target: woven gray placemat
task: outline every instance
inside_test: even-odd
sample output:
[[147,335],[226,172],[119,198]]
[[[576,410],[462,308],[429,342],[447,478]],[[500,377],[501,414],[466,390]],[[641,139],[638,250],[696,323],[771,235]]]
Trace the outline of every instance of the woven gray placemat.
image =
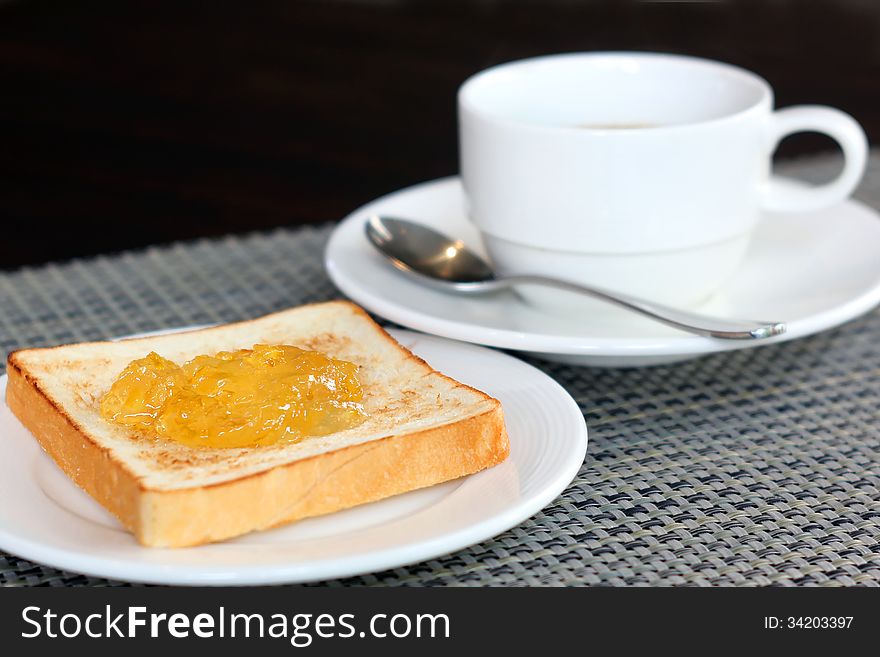
[[[602,370],[531,361],[559,381],[572,394],[586,415],[591,433],[587,459],[571,486],[541,513],[495,538],[443,558],[375,574],[329,582],[333,585],[828,585],[880,585],[880,311],[833,330],[802,340],[763,348],[729,352],[675,365],[637,370]],[[14,348],[102,338],[169,327],[249,318],[294,305],[339,296],[322,269],[321,256],[330,225],[181,244],[0,274],[0,356]],[[0,553],[0,584],[11,586],[117,585],[121,583],[68,573]],[[788,164],[788,170],[814,180],[830,177],[838,165],[835,158],[820,158]],[[875,153],[858,197],[880,207],[880,153]]]

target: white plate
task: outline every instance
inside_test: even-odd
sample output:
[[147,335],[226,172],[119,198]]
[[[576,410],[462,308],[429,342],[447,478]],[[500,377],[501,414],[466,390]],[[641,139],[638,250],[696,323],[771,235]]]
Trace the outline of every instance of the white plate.
[[788,321],[788,333],[766,341],[725,341],[688,334],[611,307],[607,314],[584,317],[556,317],[533,309],[511,292],[482,297],[463,297],[431,290],[400,275],[364,240],[363,221],[373,213],[414,219],[460,238],[480,251],[479,233],[466,218],[460,180],[454,176],[422,184],[380,198],[349,215],[332,234],[324,258],[331,279],[348,297],[387,319],[421,331],[468,342],[528,352],[549,359],[596,366],[636,366],[672,362],[724,350],[738,349],[799,338],[840,324],[872,309],[880,300],[880,216],[860,202],[848,201],[823,211],[794,214],[768,214],[756,232],[745,261],[736,277],[698,310],[719,316]]
[[[490,538],[532,516],[558,496],[577,473],[586,453],[587,431],[583,415],[567,392],[546,374],[510,356],[482,348],[404,331],[393,331],[396,338],[436,368],[501,400],[511,443],[511,456],[502,464],[476,475],[329,515],[211,545],[181,549],[143,549],[101,506],[72,484],[6,407],[0,403],[0,548],[33,561],[89,575],[139,582],[198,585],[250,585],[321,580],[387,569],[436,557]],[[5,399],[6,375],[0,378],[0,395]]]

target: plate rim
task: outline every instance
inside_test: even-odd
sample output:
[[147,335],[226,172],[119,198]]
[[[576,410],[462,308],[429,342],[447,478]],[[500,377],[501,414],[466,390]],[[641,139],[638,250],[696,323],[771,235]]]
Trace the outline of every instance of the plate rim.
[[[334,254],[348,231],[354,231],[353,225],[362,224],[374,209],[403,196],[443,187],[455,187],[454,193],[461,193],[461,176],[451,175],[418,183],[386,194],[365,204],[348,214],[334,227],[324,251],[324,266],[331,280],[343,294],[384,318],[406,327],[433,335],[485,346],[541,354],[590,357],[626,357],[634,359],[656,357],[693,356],[769,345],[801,338],[835,327],[868,312],[880,303],[880,275],[871,288],[839,305],[807,317],[789,322],[787,333],[760,341],[730,341],[689,334],[616,339],[600,337],[550,335],[475,325],[413,311],[385,297],[357,284],[356,280],[345,273]],[[837,204],[872,214],[880,221],[880,212],[852,197]],[[798,183],[782,176],[773,176],[776,180]],[[426,294],[443,294],[425,287]]]
[[[570,455],[543,486],[525,502],[506,508],[483,520],[437,536],[341,559],[330,558],[302,563],[256,564],[232,567],[224,566],[206,566],[201,568],[185,565],[135,562],[134,558],[108,558],[47,545],[38,540],[22,536],[0,523],[0,549],[37,563],[83,575],[139,583],[194,586],[257,585],[317,582],[360,575],[418,563],[453,553],[494,537],[532,517],[562,494],[575,478],[586,457],[589,433],[585,418],[573,397],[556,380],[532,365],[512,356],[479,346],[415,332],[405,329],[387,329],[399,342],[409,337],[439,342],[456,349],[485,350],[502,359],[509,359],[534,372],[554,389],[572,422]],[[0,378],[0,402],[5,408],[5,391],[8,375],[4,373]],[[164,333],[193,328],[188,326],[160,330]],[[134,546],[142,550],[153,549]],[[186,550],[199,550],[197,546]]]

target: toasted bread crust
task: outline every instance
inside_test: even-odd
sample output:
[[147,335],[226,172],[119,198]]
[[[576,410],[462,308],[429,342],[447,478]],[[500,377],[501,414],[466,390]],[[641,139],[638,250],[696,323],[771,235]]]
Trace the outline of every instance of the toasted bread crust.
[[139,481],[107,450],[94,441],[66,414],[51,401],[14,361],[9,359],[6,402],[10,409],[31,432],[41,446],[73,481],[111,512],[128,529],[137,535],[141,534],[139,501],[142,491]]
[[197,545],[336,511],[465,476],[501,463],[509,454],[509,443],[499,405],[491,411],[459,422],[424,431],[372,441],[295,462],[237,480],[207,487],[143,493],[141,513],[145,519],[136,535],[141,543],[148,546],[175,547]]
[[[13,352],[8,359],[7,404],[67,475],[119,519],[146,546],[178,547],[200,544],[327,513],[471,474],[504,461],[510,450],[499,401],[443,375],[456,385],[472,391],[492,404],[490,410],[451,423],[340,448],[219,483],[172,489],[158,489],[147,486],[119,459],[84,430],[44,391],[21,363],[20,352]],[[370,325],[398,348],[403,356],[420,364],[426,372],[436,373],[428,364],[397,343],[360,308],[347,302],[330,302],[344,305],[367,319]],[[140,338],[148,345],[159,338]],[[200,330],[219,331],[223,326]]]

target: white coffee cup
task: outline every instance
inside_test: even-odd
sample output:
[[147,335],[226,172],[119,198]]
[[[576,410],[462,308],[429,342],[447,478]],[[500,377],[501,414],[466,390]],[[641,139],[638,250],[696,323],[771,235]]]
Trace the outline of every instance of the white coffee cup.
[[[736,272],[755,228],[765,211],[803,212],[833,205],[849,196],[863,175],[868,147],[864,133],[856,121],[840,110],[819,106],[799,106],[773,111],[773,89],[759,76],[727,64],[683,56],[643,53],[577,53],[541,57],[503,64],[474,75],[461,86],[458,95],[462,179],[470,218],[480,230],[492,261],[501,273],[542,273],[624,292],[667,304],[692,307],[706,299]],[[830,183],[811,188],[781,184],[770,177],[772,155],[782,137],[805,130],[827,134],[841,146],[845,161],[842,173]],[[524,287],[522,291],[532,302],[567,307],[573,302],[569,295]]]

